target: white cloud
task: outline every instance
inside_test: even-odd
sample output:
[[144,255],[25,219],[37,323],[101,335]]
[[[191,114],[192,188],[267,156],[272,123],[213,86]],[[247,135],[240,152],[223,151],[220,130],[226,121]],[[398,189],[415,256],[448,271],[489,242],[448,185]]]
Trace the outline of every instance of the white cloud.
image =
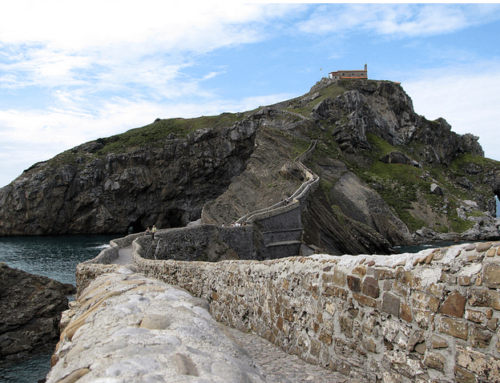
[[300,30],[304,32],[322,34],[335,32],[341,34],[363,31],[385,36],[390,36],[399,38],[404,37],[426,36],[453,32],[471,26],[488,22],[500,18],[500,8],[496,5],[423,4],[353,4],[344,6],[338,5],[334,6],[324,5],[313,12],[309,20],[299,23]]
[[484,62],[474,65],[438,68],[419,72],[412,78],[405,80],[402,84],[405,90],[412,98],[415,111],[430,120],[443,116],[452,126],[452,130],[460,134],[471,133],[480,137],[479,142],[482,146],[486,157],[500,161],[500,151],[498,143],[500,139],[500,125],[498,117],[498,89],[500,89],[500,66],[498,62]]
[[121,133],[127,130],[152,123],[156,118],[169,118],[178,117],[189,118],[204,115],[217,115],[223,112],[239,112],[254,109],[261,105],[272,104],[296,96],[287,93],[244,98],[240,100],[231,100],[211,99],[201,104],[194,102],[169,104],[138,100],[134,101],[121,98],[117,98],[104,102],[95,111],[87,111],[81,108],[73,100],[78,94],[58,92],[58,96],[63,107],[46,110],[17,111],[13,110],[0,111],[0,140],[2,147],[0,154],[0,162],[5,166],[0,173],[0,188],[9,183],[23,171],[36,162],[48,160],[57,154],[88,141]]

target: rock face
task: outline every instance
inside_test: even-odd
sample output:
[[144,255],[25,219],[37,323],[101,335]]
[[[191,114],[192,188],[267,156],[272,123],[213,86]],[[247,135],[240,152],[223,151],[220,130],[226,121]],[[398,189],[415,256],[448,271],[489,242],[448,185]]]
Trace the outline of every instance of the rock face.
[[[415,233],[425,227],[427,232],[459,239],[498,239],[500,235],[495,221],[496,213],[495,195],[500,195],[500,166],[498,162],[486,159],[475,135],[457,135],[443,118],[429,121],[414,111],[412,101],[400,85],[388,81],[323,79],[303,96],[249,112],[186,120],[181,119],[157,120],[153,124],[115,136],[90,142],[63,153],[46,162],[35,164],[9,185],[0,190],[0,235],[32,235],[78,233],[124,233],[131,228],[140,231],[153,224],[160,228],[185,226],[203,216],[206,223],[227,224],[253,211],[270,206],[290,196],[305,180],[293,160],[308,148],[312,141],[318,141],[315,150],[303,163],[321,178],[320,186],[327,200],[311,197],[310,208],[317,211],[323,206],[329,206],[317,219],[309,217],[303,242],[333,253],[340,251],[389,251],[389,245],[405,245],[414,240],[429,240]],[[460,208],[466,200],[476,201],[477,208],[466,210]],[[361,250],[353,241],[361,243]]]
[[90,143],[73,149],[68,155],[74,158],[70,163],[57,166],[51,163],[38,164],[0,191],[0,235],[36,235],[78,233],[124,233],[131,227],[138,231],[154,224],[162,228],[182,226],[199,218],[203,204],[219,195],[246,166],[246,162],[253,149],[253,142],[257,125],[250,120],[218,129],[200,129],[184,138],[164,139],[160,146],[146,145],[119,153],[109,153],[93,159],[93,152],[99,149],[98,143]]
[[75,288],[45,277],[31,274],[8,267],[5,263],[0,263],[0,363],[11,362],[53,347],[59,337],[59,323],[62,311],[66,310],[68,306],[68,300],[65,294],[71,294],[75,292]]

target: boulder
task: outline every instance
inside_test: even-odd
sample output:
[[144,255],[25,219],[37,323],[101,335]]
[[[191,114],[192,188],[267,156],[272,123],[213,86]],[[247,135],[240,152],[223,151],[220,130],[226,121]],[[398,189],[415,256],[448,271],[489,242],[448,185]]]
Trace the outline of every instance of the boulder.
[[387,163],[404,164],[404,165],[411,164],[411,160],[404,154],[400,152],[394,151],[386,155],[381,158],[380,159],[381,162]]
[[443,195],[443,191],[442,190],[437,184],[433,183],[431,186],[430,190],[433,194],[442,196]]
[[0,364],[7,362],[13,362],[52,348],[59,338],[59,323],[62,311],[68,308],[67,292],[74,293],[74,289],[68,288],[68,286],[44,276],[35,275],[11,268],[4,263],[0,263]]

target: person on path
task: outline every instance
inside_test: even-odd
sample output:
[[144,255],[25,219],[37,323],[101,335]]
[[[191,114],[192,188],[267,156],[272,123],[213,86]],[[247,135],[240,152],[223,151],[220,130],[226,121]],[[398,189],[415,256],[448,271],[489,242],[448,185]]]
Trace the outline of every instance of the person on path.
[[151,233],[152,231],[152,238],[154,241],[154,237],[157,230],[155,225],[153,225],[152,229]]
[[145,233],[145,235],[147,235],[151,234],[150,229],[148,226]]

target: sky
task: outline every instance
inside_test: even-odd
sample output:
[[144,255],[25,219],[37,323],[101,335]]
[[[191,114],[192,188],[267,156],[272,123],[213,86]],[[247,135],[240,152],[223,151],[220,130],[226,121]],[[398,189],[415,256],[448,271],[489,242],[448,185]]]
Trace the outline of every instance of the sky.
[[399,81],[413,101],[415,111],[428,119],[445,118],[457,134],[471,133],[478,136],[486,157],[500,161],[499,129],[500,71],[500,4],[405,4],[279,3],[122,1],[90,0],[39,1],[7,0],[0,3],[0,187],[7,185],[34,163],[50,159],[57,154],[80,144],[149,124],[157,118],[187,118],[231,112],[241,112],[302,95],[331,71],[363,68],[367,62],[369,79]]

